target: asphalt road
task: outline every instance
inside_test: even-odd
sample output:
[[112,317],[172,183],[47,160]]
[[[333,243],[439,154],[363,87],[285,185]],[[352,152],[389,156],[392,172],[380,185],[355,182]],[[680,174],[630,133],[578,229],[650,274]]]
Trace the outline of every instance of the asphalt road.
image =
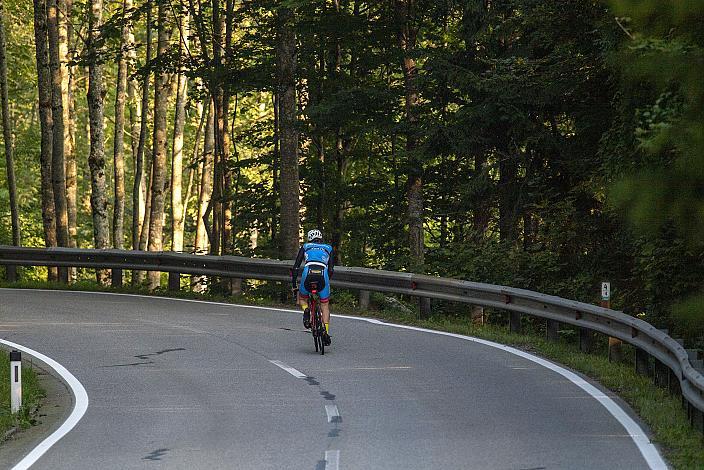
[[143,297],[63,292],[0,290],[0,337],[40,351],[68,368],[85,387],[91,404],[79,424],[31,467],[38,469],[407,469],[636,469],[649,467],[624,427],[597,400],[559,374],[522,357],[469,341],[346,318],[332,318],[332,346],[323,357],[314,352],[312,338],[302,328],[299,314],[284,311]]

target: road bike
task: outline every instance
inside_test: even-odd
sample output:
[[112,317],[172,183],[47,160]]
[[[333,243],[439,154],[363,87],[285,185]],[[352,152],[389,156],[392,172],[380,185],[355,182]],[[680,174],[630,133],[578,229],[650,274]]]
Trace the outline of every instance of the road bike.
[[324,336],[326,332],[322,318],[322,314],[320,306],[320,301],[317,289],[317,283],[311,283],[310,296],[310,302],[309,306],[310,312],[311,331],[313,338],[316,352],[321,352],[319,353],[324,356],[325,348]]

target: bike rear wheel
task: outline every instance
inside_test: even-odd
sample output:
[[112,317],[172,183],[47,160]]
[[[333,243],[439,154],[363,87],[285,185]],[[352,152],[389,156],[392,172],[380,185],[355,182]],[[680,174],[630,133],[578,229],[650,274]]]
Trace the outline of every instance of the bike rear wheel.
[[320,309],[318,305],[316,305],[316,311],[315,315],[316,319],[317,335],[318,341],[320,348],[320,354],[324,356],[325,350],[325,345],[324,341],[325,327],[323,323]]

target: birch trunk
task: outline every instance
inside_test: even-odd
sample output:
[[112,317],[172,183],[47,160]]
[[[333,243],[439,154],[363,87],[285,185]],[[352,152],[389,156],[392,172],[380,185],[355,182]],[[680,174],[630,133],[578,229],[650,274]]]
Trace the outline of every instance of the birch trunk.
[[[183,239],[184,207],[182,195],[183,153],[187,83],[187,76],[179,69],[177,81],[177,92],[175,110],[172,152],[171,199],[172,225],[171,229],[172,239],[172,251],[183,252]],[[189,24],[189,17],[186,13],[182,18],[179,27],[179,61],[180,67],[188,46]]]
[[[90,150],[88,159],[91,176],[91,205],[93,222],[94,242],[95,248],[102,249],[109,247],[109,228],[106,189],[104,134],[103,126],[104,120],[104,100],[103,67],[99,59],[98,43],[100,39],[100,29],[102,21],[103,0],[93,0],[90,5],[89,30],[87,49],[89,68],[89,81],[87,98],[89,110],[90,134]],[[108,274],[106,270],[99,270],[95,273],[100,284],[106,285],[108,281]]]
[[7,176],[12,230],[12,242],[14,246],[20,246],[21,242],[20,225],[18,211],[16,182],[14,170],[13,147],[11,121],[9,106],[7,75],[6,42],[6,37],[4,21],[4,8],[3,1],[0,0],[0,92],[3,132]]
[[[34,0],[33,4],[34,10],[34,23],[38,86],[38,94],[39,102],[38,107],[41,131],[40,150],[42,216],[45,244],[48,248],[57,246],[54,198],[52,185],[51,162],[53,124],[51,106],[51,82],[49,66],[48,41],[46,18],[46,0]],[[56,268],[49,268],[48,273],[49,280],[57,280],[58,276]]]
[[296,128],[296,92],[295,85],[296,63],[296,38],[293,29],[293,14],[288,8],[281,8],[278,13],[279,17],[276,52],[277,56],[277,84],[279,100],[279,111],[278,116],[281,160],[280,175],[281,219],[280,236],[280,256],[284,259],[294,259],[298,250],[300,225],[298,153],[298,132]]
[[[153,148],[152,156],[151,205],[149,225],[149,236],[148,247],[149,251],[163,251],[163,221],[165,197],[166,167],[167,108],[170,88],[168,74],[162,70],[157,76],[155,86],[154,111]],[[169,29],[166,16],[166,5],[161,1],[158,6],[158,47],[157,58],[162,59],[167,52],[169,36]],[[160,271],[151,271],[148,276],[148,286],[151,291],[160,286]]]

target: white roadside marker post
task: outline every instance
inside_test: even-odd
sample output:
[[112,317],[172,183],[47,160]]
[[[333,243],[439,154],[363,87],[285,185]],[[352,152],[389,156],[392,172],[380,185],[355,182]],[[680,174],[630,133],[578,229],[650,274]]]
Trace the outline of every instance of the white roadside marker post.
[[14,350],[10,352],[10,374],[11,412],[16,414],[22,406],[22,393],[21,370],[21,352]]

